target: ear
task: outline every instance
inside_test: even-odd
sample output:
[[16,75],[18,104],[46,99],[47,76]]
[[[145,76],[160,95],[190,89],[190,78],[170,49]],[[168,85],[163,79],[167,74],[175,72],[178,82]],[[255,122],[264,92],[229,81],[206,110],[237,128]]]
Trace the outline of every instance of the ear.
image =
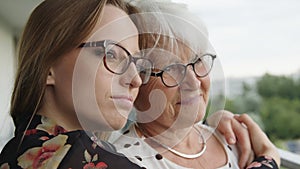
[[48,74],[46,84],[49,85],[54,85],[55,83],[55,77],[54,72],[52,67],[51,67]]

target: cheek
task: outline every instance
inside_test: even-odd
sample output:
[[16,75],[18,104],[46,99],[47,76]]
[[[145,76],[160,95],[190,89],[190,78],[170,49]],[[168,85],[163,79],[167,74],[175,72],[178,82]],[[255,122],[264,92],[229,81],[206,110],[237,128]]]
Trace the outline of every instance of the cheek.
[[210,88],[210,79],[208,78],[206,79],[204,79],[203,86],[206,92],[208,93]]
[[164,93],[167,99],[167,103],[169,104],[173,104],[176,103],[180,96],[179,94],[178,87],[175,87],[171,88],[166,88],[162,90]]
[[204,96],[205,102],[209,102],[208,101],[210,86],[210,79],[207,75],[207,77],[201,79],[201,87],[202,91],[204,94]]
[[149,99],[151,92],[155,89],[159,89],[158,85],[159,83],[159,79],[157,78],[150,78],[149,82],[145,85],[143,85],[139,88],[139,92],[136,99],[134,103],[135,108],[139,109],[137,110],[143,111],[147,110],[151,107],[150,98]]
[[107,98],[105,97],[109,97],[109,96],[112,92],[113,91],[112,88],[114,82],[113,81],[113,77],[105,70],[104,70],[103,66],[100,66],[97,72],[95,79],[95,87],[94,92],[95,92],[98,104],[100,103],[104,103]]
[[67,55],[57,64],[54,66],[53,67],[55,79],[55,87],[56,95],[60,95],[56,98],[61,99],[61,98],[66,99],[67,102],[72,102],[72,84],[74,69],[75,63],[77,58],[70,55]]
[[144,111],[150,108],[150,106],[149,97],[148,97],[151,90],[151,89],[148,88],[148,84],[146,85],[142,85],[139,90],[139,92],[136,99],[134,103],[135,108],[141,111]]
[[76,58],[72,56],[66,56],[54,66],[53,65],[55,80],[58,83],[66,83],[71,84],[73,76],[74,69],[76,60]]

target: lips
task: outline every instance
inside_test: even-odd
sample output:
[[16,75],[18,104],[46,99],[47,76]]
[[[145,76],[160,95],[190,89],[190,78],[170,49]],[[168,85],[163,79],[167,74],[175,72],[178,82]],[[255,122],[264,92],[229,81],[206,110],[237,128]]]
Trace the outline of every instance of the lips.
[[193,104],[194,103],[199,102],[200,98],[203,97],[203,94],[197,94],[199,95],[189,96],[183,96],[181,100],[176,103],[176,104],[185,105]]
[[132,96],[120,95],[114,95],[116,96],[112,96],[111,98],[116,106],[119,108],[125,109],[128,110],[126,109],[131,109],[133,105],[134,100]]
[[113,96],[110,98],[115,99],[127,100],[133,102],[133,97],[129,96],[121,95],[119,96]]

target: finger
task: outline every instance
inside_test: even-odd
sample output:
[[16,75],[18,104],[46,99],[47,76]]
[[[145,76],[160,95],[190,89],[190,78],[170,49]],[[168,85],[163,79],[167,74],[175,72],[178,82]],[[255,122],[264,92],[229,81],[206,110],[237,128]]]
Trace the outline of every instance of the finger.
[[241,123],[234,119],[232,121],[232,125],[235,135],[237,138],[237,144],[239,148],[240,152],[239,166],[242,168],[243,168],[246,166],[249,159],[254,158],[252,157],[253,153],[252,150],[250,137],[248,131]]
[[248,166],[252,163],[255,158],[255,154],[254,151],[251,151],[251,153],[247,161],[246,166]]
[[243,114],[239,116],[234,116],[235,119],[241,123],[244,123],[246,125],[250,135],[251,135],[252,138],[250,138],[254,140],[257,139],[261,139],[261,137],[266,137],[266,135],[262,132],[258,132],[256,131],[261,131],[261,129],[258,125],[258,124],[253,121],[251,117],[247,114]]
[[[215,113],[215,115],[218,115],[220,120],[218,123],[217,128],[220,133],[224,136],[228,144],[232,144],[231,145],[236,143],[236,138],[232,127],[231,122],[233,118],[233,113],[230,112],[225,110],[223,110]],[[217,118],[215,117],[211,118],[216,120]]]
[[277,164],[280,164],[280,156],[273,143],[269,140],[267,136],[253,120],[246,114],[245,114],[238,117],[233,117],[236,119],[240,122],[245,124],[247,126],[249,133],[251,137],[251,141],[253,142],[253,148],[255,152],[255,155],[258,156],[266,155],[270,156],[275,160]]
[[231,122],[231,120],[227,122],[223,122],[222,124],[220,123],[217,128],[219,132],[223,134],[228,144],[232,144],[231,145],[236,143],[236,139],[235,135]]
[[215,112],[209,116],[208,117],[206,121],[207,122],[209,126],[216,127],[218,127],[218,125],[229,122],[229,119],[233,117],[233,114],[230,112],[224,110],[220,110]]

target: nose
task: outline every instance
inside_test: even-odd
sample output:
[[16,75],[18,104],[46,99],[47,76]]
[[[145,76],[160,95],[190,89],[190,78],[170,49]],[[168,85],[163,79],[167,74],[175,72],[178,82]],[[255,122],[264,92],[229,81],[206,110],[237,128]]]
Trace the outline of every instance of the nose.
[[201,85],[201,81],[196,75],[193,69],[192,65],[189,65],[187,68],[185,77],[184,78],[180,86],[181,89],[186,90],[199,90]]
[[123,85],[128,86],[131,88],[137,88],[141,86],[142,82],[142,81],[141,77],[140,77],[138,72],[134,63],[132,62],[129,66],[125,73],[121,75],[122,77],[121,76],[121,81]]

